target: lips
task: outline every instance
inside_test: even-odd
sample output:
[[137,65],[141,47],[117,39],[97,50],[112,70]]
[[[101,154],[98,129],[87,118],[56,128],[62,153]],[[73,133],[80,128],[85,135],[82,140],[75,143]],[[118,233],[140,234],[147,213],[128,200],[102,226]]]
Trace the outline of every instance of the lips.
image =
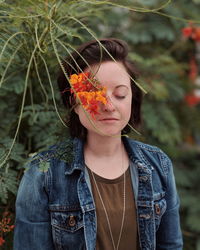
[[108,118],[99,119],[99,121],[106,121],[104,122],[109,121],[107,122],[111,121],[109,122],[114,121],[119,121],[117,120],[119,119],[110,117]]

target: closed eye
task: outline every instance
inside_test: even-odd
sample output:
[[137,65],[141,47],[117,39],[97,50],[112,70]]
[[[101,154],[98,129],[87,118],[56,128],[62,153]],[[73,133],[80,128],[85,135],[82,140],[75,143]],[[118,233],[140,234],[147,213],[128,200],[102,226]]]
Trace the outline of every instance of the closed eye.
[[117,99],[123,99],[127,96],[117,96],[119,95],[115,96]]

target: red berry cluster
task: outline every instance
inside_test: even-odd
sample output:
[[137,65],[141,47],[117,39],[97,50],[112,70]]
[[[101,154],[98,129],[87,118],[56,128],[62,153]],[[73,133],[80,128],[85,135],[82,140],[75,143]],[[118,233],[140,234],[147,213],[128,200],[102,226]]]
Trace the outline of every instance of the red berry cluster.
[[2,246],[5,242],[4,237],[3,239],[4,234],[9,232],[13,230],[14,229],[14,225],[11,225],[11,217],[10,219],[9,214],[10,213],[6,212],[3,215],[3,217],[0,222],[0,246]]
[[182,33],[185,38],[190,38],[195,41],[200,42],[200,27],[198,27],[190,25],[191,26],[188,26],[182,29]]

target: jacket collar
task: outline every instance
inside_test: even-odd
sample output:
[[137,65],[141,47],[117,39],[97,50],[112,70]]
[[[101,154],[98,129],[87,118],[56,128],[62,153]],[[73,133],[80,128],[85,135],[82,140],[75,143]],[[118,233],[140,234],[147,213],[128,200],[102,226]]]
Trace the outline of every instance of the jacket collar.
[[71,174],[76,170],[80,170],[83,171],[84,169],[84,164],[85,166],[84,159],[84,155],[83,151],[84,147],[84,142],[81,140],[77,138],[73,138],[75,139],[70,139],[72,143],[73,147],[72,148],[72,157],[68,163],[69,164],[67,169],[64,173],[68,175]]
[[[84,142],[77,138],[73,138],[75,139],[70,139],[71,145],[72,143],[71,151],[69,154],[71,153],[72,155],[71,159],[67,161],[68,165],[68,166],[65,172],[67,175],[71,174],[76,170],[78,170],[83,171],[85,167],[84,158],[84,153],[83,151],[84,147]],[[147,169],[145,170],[149,173],[149,167],[143,156],[139,145],[140,143],[127,137],[128,136],[122,136],[122,139],[130,160],[134,163],[136,164],[137,168]],[[67,144],[66,147],[68,146]]]

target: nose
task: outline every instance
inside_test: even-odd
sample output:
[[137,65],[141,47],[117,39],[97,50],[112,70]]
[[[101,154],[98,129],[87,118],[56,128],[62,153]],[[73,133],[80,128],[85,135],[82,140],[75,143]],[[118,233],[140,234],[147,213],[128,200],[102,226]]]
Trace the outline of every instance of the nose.
[[111,112],[115,111],[115,107],[110,97],[107,96],[107,102],[108,103],[104,104],[103,109],[104,111]]

